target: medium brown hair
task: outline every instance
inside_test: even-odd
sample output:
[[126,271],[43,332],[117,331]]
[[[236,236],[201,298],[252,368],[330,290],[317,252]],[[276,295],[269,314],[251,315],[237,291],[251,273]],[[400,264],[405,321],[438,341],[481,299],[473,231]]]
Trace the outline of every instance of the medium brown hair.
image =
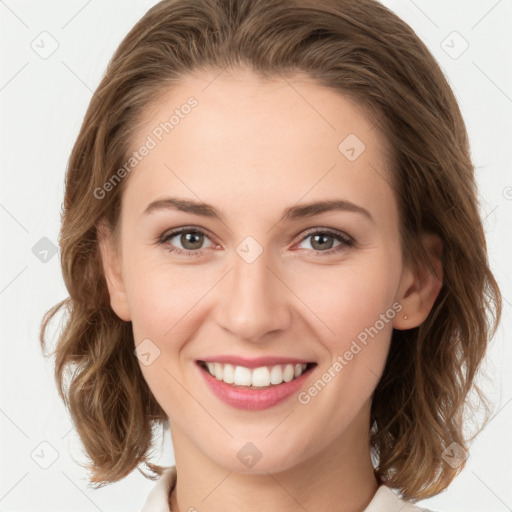
[[[454,441],[466,450],[468,445],[464,430],[468,394],[474,389],[488,414],[489,405],[475,378],[501,315],[501,293],[488,265],[485,235],[478,209],[477,192],[466,129],[455,97],[435,59],[410,27],[386,7],[373,0],[165,0],[152,7],[121,42],[91,100],[67,167],[60,242],[63,277],[70,296],[47,311],[41,326],[42,349],[48,322],[62,308],[67,315],[55,349],[55,375],[59,390],[92,464],[88,466],[98,487],[123,478],[143,462],[159,476],[163,468],[148,462],[156,425],[168,426],[168,417],[152,395],[135,356],[131,323],[120,320],[112,310],[100,258],[96,227],[105,219],[113,229],[118,225],[120,201],[128,176],[100,200],[94,194],[126,162],[133,134],[147,110],[188,72],[246,68],[264,77],[303,74],[351,99],[370,112],[387,140],[392,157],[392,181],[400,213],[402,248],[407,261],[429,266],[419,235],[432,232],[442,239],[443,286],[427,319],[417,328],[393,331],[389,354],[383,374],[374,392],[371,410],[371,446],[377,480],[399,490],[406,499],[416,500],[430,497],[444,490],[465,465],[454,468],[443,460],[442,453]],[[73,372],[66,387],[65,372]]]

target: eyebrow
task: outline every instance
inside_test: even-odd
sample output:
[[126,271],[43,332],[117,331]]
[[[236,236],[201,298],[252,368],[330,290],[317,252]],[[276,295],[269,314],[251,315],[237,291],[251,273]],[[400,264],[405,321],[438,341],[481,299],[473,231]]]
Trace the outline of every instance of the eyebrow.
[[[293,206],[284,210],[280,222],[288,220],[296,220],[313,216],[332,211],[342,211],[359,213],[363,215],[373,222],[375,222],[369,211],[360,206],[346,200],[338,199],[334,200],[326,200],[314,202]],[[142,215],[147,215],[155,211],[168,210],[177,210],[206,217],[224,220],[224,215],[212,205],[205,203],[183,198],[173,197],[168,197],[151,202],[144,211]]]

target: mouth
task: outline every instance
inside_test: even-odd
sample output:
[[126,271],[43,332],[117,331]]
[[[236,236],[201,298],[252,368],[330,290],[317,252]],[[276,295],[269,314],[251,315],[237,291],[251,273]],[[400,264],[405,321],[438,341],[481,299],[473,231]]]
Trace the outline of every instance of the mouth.
[[302,376],[311,372],[318,364],[314,362],[302,363],[286,363],[250,368],[233,364],[198,360],[196,362],[201,369],[209,375],[217,380],[236,388],[240,388],[258,390],[274,388],[297,379]]

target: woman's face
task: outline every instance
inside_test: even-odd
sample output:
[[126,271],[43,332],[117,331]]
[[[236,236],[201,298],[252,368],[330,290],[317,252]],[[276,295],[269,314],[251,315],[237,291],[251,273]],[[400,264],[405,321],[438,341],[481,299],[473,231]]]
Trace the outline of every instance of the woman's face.
[[[334,448],[348,457],[354,446],[367,446],[371,397],[384,368],[393,327],[406,328],[402,315],[408,312],[403,299],[413,279],[401,260],[398,211],[385,156],[386,142],[381,132],[350,100],[307,79],[265,80],[243,71],[188,77],[147,114],[132,143],[136,155],[123,193],[118,260],[108,272],[112,304],[119,317],[131,321],[141,370],[157,401],[169,416],[175,450],[182,446],[230,470],[259,472],[285,470]],[[268,357],[295,365],[298,361],[316,364],[295,382],[271,385],[271,392],[224,383],[209,375],[197,361],[219,361],[228,356],[250,359]],[[238,378],[262,378],[260,385],[272,374],[280,380],[275,361],[254,373],[244,368],[237,370],[233,369]],[[336,208],[309,206],[331,200]],[[185,227],[183,234],[171,234]]]

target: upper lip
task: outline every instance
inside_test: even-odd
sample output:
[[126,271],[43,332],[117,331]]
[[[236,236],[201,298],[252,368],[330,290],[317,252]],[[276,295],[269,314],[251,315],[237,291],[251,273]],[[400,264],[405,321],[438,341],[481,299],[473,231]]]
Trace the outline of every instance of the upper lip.
[[231,364],[235,366],[241,366],[249,368],[254,368],[284,364],[299,364],[312,363],[314,362],[302,359],[286,357],[265,357],[251,358],[229,355],[219,355],[198,360],[198,361],[211,362],[215,362]]

